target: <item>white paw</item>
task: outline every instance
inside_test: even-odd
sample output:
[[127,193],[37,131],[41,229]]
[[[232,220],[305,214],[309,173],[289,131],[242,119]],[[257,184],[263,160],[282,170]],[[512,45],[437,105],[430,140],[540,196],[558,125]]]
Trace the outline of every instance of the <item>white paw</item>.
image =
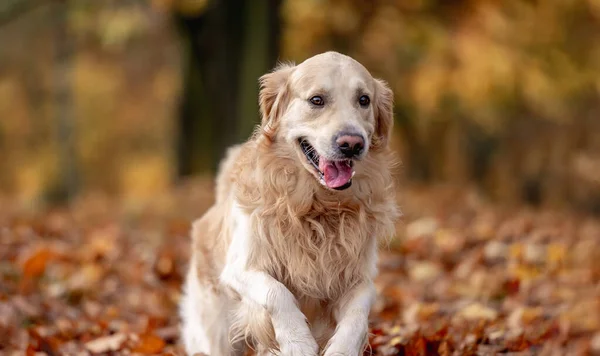
[[318,345],[312,336],[309,337],[306,337],[301,340],[291,340],[283,344],[280,344],[280,351],[281,356],[319,356],[319,349]]
[[358,356],[362,354],[362,350],[361,348],[360,352],[357,350],[350,350],[346,348],[342,349],[339,349],[331,347],[325,351],[324,356]]
[[273,318],[273,324],[277,341],[279,345],[281,356],[319,356],[319,346],[312,335],[305,317],[298,309],[286,314]]
[[352,340],[355,342],[339,342],[335,340],[331,340],[329,345],[325,349],[324,356],[358,356],[363,354],[364,349],[362,346],[356,347],[356,340]]

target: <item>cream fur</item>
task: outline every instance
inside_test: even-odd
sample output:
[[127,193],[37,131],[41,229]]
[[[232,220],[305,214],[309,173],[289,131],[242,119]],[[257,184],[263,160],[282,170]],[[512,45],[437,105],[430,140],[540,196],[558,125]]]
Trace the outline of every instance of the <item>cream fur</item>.
[[[356,61],[333,51],[312,58],[297,66],[286,65],[261,78],[260,102],[263,121],[260,128],[247,143],[230,149],[217,177],[217,198],[215,204],[192,228],[193,256],[181,306],[184,342],[188,353],[202,352],[213,356],[240,354],[246,342],[261,353],[279,352],[284,355],[360,355],[365,345],[369,310],[375,295],[372,281],[376,274],[377,240],[394,235],[394,222],[398,215],[390,167],[392,160],[387,144],[392,124],[392,94],[383,81],[375,79]],[[318,151],[325,153],[332,148],[327,146],[334,134],[349,127],[365,134],[369,144],[368,152],[356,165],[352,187],[342,191],[329,190],[321,185],[296,143],[298,136],[309,137]],[[332,104],[321,111],[315,111],[306,106],[306,96],[315,91],[326,92]],[[368,109],[354,105],[357,88],[371,96],[372,104]]]

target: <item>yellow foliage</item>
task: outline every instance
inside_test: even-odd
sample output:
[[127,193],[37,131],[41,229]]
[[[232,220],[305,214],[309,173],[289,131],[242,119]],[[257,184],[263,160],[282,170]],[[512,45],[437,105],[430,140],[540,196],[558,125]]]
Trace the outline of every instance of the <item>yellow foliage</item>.
[[561,244],[553,243],[555,244],[550,244],[548,247],[548,261],[551,266],[556,266],[564,262],[566,258],[567,254],[567,249],[565,245]]
[[[300,61],[321,51],[338,50],[355,57],[376,76],[386,79],[394,89],[401,134],[398,147],[408,172],[422,164],[430,178],[463,184],[481,160],[488,166],[481,182],[492,195],[509,199],[521,196],[530,182],[557,199],[574,196],[586,200],[591,186],[597,191],[600,163],[598,127],[600,80],[600,0],[538,1],[458,1],[449,6],[439,1],[283,0],[281,9],[282,31],[280,59]],[[130,191],[135,198],[168,184],[175,162],[173,158],[177,109],[181,81],[176,34],[169,12],[176,11],[189,17],[202,16],[211,4],[208,0],[153,0],[132,3],[85,1],[72,3],[68,12],[68,28],[74,51],[70,61],[76,154],[83,187],[113,192]],[[30,198],[44,193],[57,178],[56,149],[57,114],[53,102],[56,77],[53,77],[56,39],[53,32],[13,31],[18,38],[0,49],[2,68],[0,72],[0,148],[5,159],[1,164],[0,189]],[[44,47],[28,48],[36,35],[44,39]],[[549,250],[549,263],[559,263],[560,252]],[[484,226],[480,238],[491,238],[493,228]],[[137,169],[134,156],[150,167]]]
[[120,187],[122,187],[122,194],[125,200],[136,201],[142,201],[157,195],[166,190],[171,180],[172,174],[167,157],[156,156],[144,157],[135,156],[128,160],[124,159],[122,160],[120,172]]
[[[585,37],[570,29],[569,17],[586,22],[585,13],[598,14],[598,0],[530,3],[526,1],[496,2],[474,2],[450,14],[438,9],[435,4],[423,1],[401,2],[374,5],[374,11],[368,15],[361,11],[365,5],[356,1],[321,1],[287,0],[283,14],[286,21],[284,48],[285,54],[299,60],[311,55],[333,36],[348,36],[345,41],[348,53],[365,60],[373,69],[394,84],[399,100],[414,107],[419,116],[419,120],[450,119],[453,113],[464,113],[468,118],[485,127],[500,128],[510,117],[501,115],[498,109],[519,100],[544,119],[564,121],[576,120],[571,98],[584,95],[590,85],[597,86],[600,72],[600,61],[596,60],[600,46],[593,36]],[[457,106],[449,113],[443,104],[450,97],[457,99]],[[361,41],[357,41],[355,31],[357,22],[362,23]],[[591,60],[581,60],[587,55]],[[591,31],[595,24],[589,23]]]

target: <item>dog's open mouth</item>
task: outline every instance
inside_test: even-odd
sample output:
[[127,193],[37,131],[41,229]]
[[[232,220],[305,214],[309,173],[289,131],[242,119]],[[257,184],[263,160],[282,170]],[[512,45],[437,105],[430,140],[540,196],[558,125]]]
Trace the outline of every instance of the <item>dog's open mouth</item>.
[[304,138],[300,138],[298,141],[302,151],[310,164],[318,173],[321,183],[329,188],[337,190],[343,190],[349,188],[352,184],[352,179],[354,175],[353,165],[353,161],[348,159],[342,160],[330,160],[320,156],[314,147]]

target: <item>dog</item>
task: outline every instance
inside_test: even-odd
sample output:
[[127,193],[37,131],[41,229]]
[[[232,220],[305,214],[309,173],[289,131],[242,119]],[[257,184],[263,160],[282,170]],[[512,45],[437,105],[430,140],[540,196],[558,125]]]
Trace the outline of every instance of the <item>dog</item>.
[[327,52],[312,57],[297,65],[282,64],[260,78],[259,100],[261,123],[248,142],[229,149],[219,168],[217,176],[215,204],[192,227],[192,255],[180,306],[183,342],[187,353],[217,356],[246,354],[249,345],[259,355],[360,355],[368,344],[368,316],[376,295],[373,280],[377,272],[378,240],[393,236],[398,213],[392,171],[393,155],[388,145],[393,125],[393,93],[385,82],[374,78],[358,61],[337,52]]

